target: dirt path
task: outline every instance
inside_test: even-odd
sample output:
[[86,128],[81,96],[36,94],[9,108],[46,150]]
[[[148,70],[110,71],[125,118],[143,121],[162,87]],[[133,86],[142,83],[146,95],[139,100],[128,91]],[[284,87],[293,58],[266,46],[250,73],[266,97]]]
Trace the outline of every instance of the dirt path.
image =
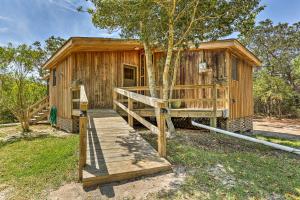
[[73,183],[67,184],[59,188],[58,190],[50,192],[50,194],[47,199],[54,200],[67,200],[72,199],[74,200],[91,199],[151,199],[151,194],[156,194],[162,191],[168,191],[177,189],[183,182],[186,175],[186,170],[182,167],[177,167],[173,169],[174,173],[165,173],[143,178],[130,181],[125,181],[116,183],[108,184],[102,186],[90,188],[84,190],[81,183]]
[[280,119],[282,120],[276,119],[254,119],[254,124],[253,122],[254,128],[254,133],[257,134],[261,134],[267,136],[271,136],[289,139],[300,139],[300,119]]

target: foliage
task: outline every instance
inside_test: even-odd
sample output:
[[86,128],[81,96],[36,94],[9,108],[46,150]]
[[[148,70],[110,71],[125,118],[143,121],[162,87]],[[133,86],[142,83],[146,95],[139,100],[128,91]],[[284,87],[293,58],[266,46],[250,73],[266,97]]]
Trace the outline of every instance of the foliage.
[[275,26],[271,20],[266,20],[259,23],[255,28],[244,34],[240,37],[243,43],[258,56],[263,61],[262,71],[257,71],[255,75],[255,87],[256,111],[260,113],[265,112],[269,115],[281,116],[283,114],[291,116],[296,114],[300,106],[300,75],[299,71],[300,61],[300,22],[290,25],[286,23],[280,23]]
[[256,112],[262,111],[270,116],[273,115],[281,117],[283,114],[287,115],[290,109],[294,104],[294,95],[292,87],[285,82],[282,78],[275,76],[270,76],[267,71],[268,70],[264,69],[257,72],[254,82],[254,94],[255,108]]
[[68,136],[70,137],[62,138],[49,137],[34,139],[30,139],[20,141],[0,147],[0,183],[12,188],[12,195],[13,199],[45,199],[40,197],[41,193],[45,190],[51,188],[53,189],[59,187],[62,183],[76,181],[77,173],[76,169],[77,161],[77,156],[76,154],[79,140],[77,136]]
[[2,94],[0,97],[0,103],[2,107],[9,110],[17,117],[21,124],[24,132],[29,132],[29,118],[27,108],[37,100],[37,98],[44,94],[45,88],[42,84],[35,81],[33,76],[37,69],[38,64],[42,56],[39,49],[24,44],[14,47],[10,44],[6,47],[2,47],[0,57],[0,66],[3,73],[0,78],[5,81],[1,81],[2,85],[0,89]]
[[245,1],[247,0],[230,0],[208,1],[204,0],[200,1],[180,0],[169,1],[153,0],[133,0],[129,1],[97,0],[89,0],[95,5],[87,11],[92,15],[92,19],[95,26],[102,29],[107,29],[111,31],[120,31],[121,36],[125,38],[138,38],[142,41],[150,42],[152,46],[167,47],[169,39],[168,37],[170,21],[172,21],[174,28],[174,46],[176,47],[190,41],[194,43],[198,43],[204,40],[210,40],[230,35],[234,31],[239,31],[244,32],[250,28],[254,24],[256,15],[263,8],[259,6],[259,0]]
[[[177,136],[168,140],[167,146],[168,154],[168,160],[174,165],[186,169],[187,177],[184,183],[177,190],[155,194],[156,199],[276,199],[296,199],[300,197],[300,163],[298,158],[294,155],[289,153],[281,152],[265,146],[218,134],[214,134],[205,132],[193,131],[179,130]],[[142,136],[156,146],[156,136],[147,134]],[[294,141],[290,142],[293,144],[300,145]]]
[[60,37],[51,36],[50,38],[49,36],[49,38],[45,40],[45,49],[44,49],[47,55],[47,57],[49,57],[53,55],[66,41],[66,40]]
[[42,69],[42,66],[46,61],[65,41],[63,38],[52,36],[46,40],[44,46],[39,42],[37,41],[30,45],[23,44],[16,47],[9,43],[7,46],[0,47],[0,113],[0,122],[10,122],[15,121],[15,116],[20,121],[26,124],[28,120],[26,116],[26,109],[41,98],[46,94],[46,89],[44,81],[42,79],[46,72]]
[[45,44],[46,45],[42,46],[41,42],[38,41],[34,42],[32,46],[34,47],[39,55],[38,61],[37,59],[35,65],[37,66],[35,66],[38,72],[39,76],[37,77],[39,80],[47,74],[43,68],[42,70],[42,65],[64,44],[66,40],[60,37],[59,37],[52,36],[45,40]]

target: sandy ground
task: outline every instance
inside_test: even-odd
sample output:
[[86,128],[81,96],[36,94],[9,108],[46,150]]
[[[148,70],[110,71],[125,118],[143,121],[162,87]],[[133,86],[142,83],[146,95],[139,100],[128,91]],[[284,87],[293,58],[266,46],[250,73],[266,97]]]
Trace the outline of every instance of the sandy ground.
[[0,127],[0,141],[7,142],[14,141],[20,139],[24,137],[29,137],[27,136],[34,137],[39,137],[43,136],[50,135],[57,137],[66,137],[72,134],[70,134],[64,131],[60,130],[54,128],[49,125],[45,124],[41,124],[37,125],[34,125],[30,126],[31,131],[30,133],[22,134],[22,130],[20,126],[19,125],[15,126],[4,127]]
[[67,184],[59,188],[58,190],[50,192],[50,193],[47,199],[54,200],[66,200],[73,199],[71,200],[94,199],[114,199],[118,200],[129,199],[152,199],[154,194],[161,192],[165,192],[175,190],[183,183],[186,176],[186,171],[184,167],[174,167],[173,172],[160,174],[144,177],[130,181],[118,182],[95,187],[84,189],[83,188],[81,183],[73,183]]
[[263,134],[261,135],[280,137],[290,139],[300,139],[300,119],[270,119],[264,118],[266,119],[254,119],[254,124],[253,122],[254,128],[254,133],[257,134]]

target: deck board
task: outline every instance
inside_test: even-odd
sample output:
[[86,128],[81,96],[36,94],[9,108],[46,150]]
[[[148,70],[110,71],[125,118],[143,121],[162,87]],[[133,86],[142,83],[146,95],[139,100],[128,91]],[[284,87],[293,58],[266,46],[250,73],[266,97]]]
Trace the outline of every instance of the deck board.
[[112,110],[88,110],[88,117],[87,148],[87,162],[83,172],[83,185],[87,187],[92,185],[134,178],[141,176],[169,170],[171,169],[170,163],[165,159],[160,157],[156,150],[128,125],[126,121],[118,114]]

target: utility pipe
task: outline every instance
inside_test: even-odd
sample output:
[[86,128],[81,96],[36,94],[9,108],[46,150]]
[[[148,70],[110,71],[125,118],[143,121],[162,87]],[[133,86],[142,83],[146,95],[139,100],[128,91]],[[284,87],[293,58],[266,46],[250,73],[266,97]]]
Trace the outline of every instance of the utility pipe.
[[238,138],[253,142],[258,143],[272,147],[278,149],[292,153],[294,153],[300,155],[300,149],[298,149],[282,145],[262,140],[261,140],[247,136],[235,133],[220,129],[211,127],[206,125],[205,125],[192,121],[192,125],[194,125],[194,126],[206,129],[227,135]]

